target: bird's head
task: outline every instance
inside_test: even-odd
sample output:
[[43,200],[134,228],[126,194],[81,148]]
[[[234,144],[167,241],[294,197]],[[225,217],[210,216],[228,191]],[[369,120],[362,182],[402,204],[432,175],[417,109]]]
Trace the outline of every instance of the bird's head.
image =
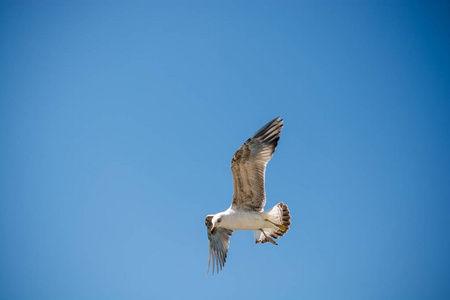
[[220,227],[222,220],[222,213],[219,213],[213,216],[211,223],[212,222],[211,234],[215,234],[216,231],[218,227]]

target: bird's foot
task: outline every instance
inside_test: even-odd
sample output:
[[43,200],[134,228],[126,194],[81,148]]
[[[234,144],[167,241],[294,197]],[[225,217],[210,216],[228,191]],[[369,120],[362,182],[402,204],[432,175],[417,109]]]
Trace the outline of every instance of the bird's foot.
[[277,227],[283,231],[286,231],[287,230],[287,226],[283,225],[277,224],[273,222],[268,219],[265,219],[265,221],[267,221]]
[[262,230],[264,229],[260,229],[261,233],[262,232],[266,239],[268,241],[275,245],[277,245],[277,243],[269,236]]

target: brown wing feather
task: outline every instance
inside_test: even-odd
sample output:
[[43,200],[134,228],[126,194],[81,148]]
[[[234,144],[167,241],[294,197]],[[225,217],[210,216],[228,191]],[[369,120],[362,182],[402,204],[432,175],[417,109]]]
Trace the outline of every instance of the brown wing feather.
[[216,230],[215,234],[211,234],[212,224],[212,219],[215,215],[208,215],[205,220],[205,224],[207,228],[207,233],[209,241],[209,253],[207,274],[209,273],[210,265],[212,260],[212,275],[214,275],[215,268],[217,273],[222,269],[226,261],[228,248],[229,248],[229,238],[233,235],[233,230],[228,229],[220,227]]
[[259,211],[263,211],[266,202],[265,195],[264,181],[266,166],[273,154],[277,145],[283,124],[283,120],[278,117],[264,126],[259,130],[241,146],[232,159],[231,166],[234,184],[234,192],[232,206],[239,209],[245,209]]

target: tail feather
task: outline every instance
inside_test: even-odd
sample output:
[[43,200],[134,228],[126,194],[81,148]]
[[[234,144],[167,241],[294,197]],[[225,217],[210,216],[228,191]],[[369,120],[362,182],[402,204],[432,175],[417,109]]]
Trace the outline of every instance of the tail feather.
[[268,227],[263,229],[264,233],[259,230],[254,230],[255,243],[260,243],[272,242],[267,237],[277,239],[287,233],[291,224],[290,219],[291,218],[290,213],[288,206],[281,202],[265,213],[268,218]]

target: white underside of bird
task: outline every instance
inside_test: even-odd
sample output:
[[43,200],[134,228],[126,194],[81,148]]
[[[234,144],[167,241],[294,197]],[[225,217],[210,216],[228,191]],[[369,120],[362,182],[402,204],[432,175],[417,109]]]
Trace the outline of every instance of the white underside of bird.
[[[276,206],[271,209],[271,210],[263,212],[252,211],[246,210],[236,210],[231,207],[225,211],[220,213],[216,214],[217,218],[221,218],[221,227],[233,230],[252,230],[271,229],[275,229],[279,228],[285,230],[287,227],[276,223],[274,223],[279,221],[274,215],[274,210],[278,207]],[[213,227],[213,230],[217,229]]]

